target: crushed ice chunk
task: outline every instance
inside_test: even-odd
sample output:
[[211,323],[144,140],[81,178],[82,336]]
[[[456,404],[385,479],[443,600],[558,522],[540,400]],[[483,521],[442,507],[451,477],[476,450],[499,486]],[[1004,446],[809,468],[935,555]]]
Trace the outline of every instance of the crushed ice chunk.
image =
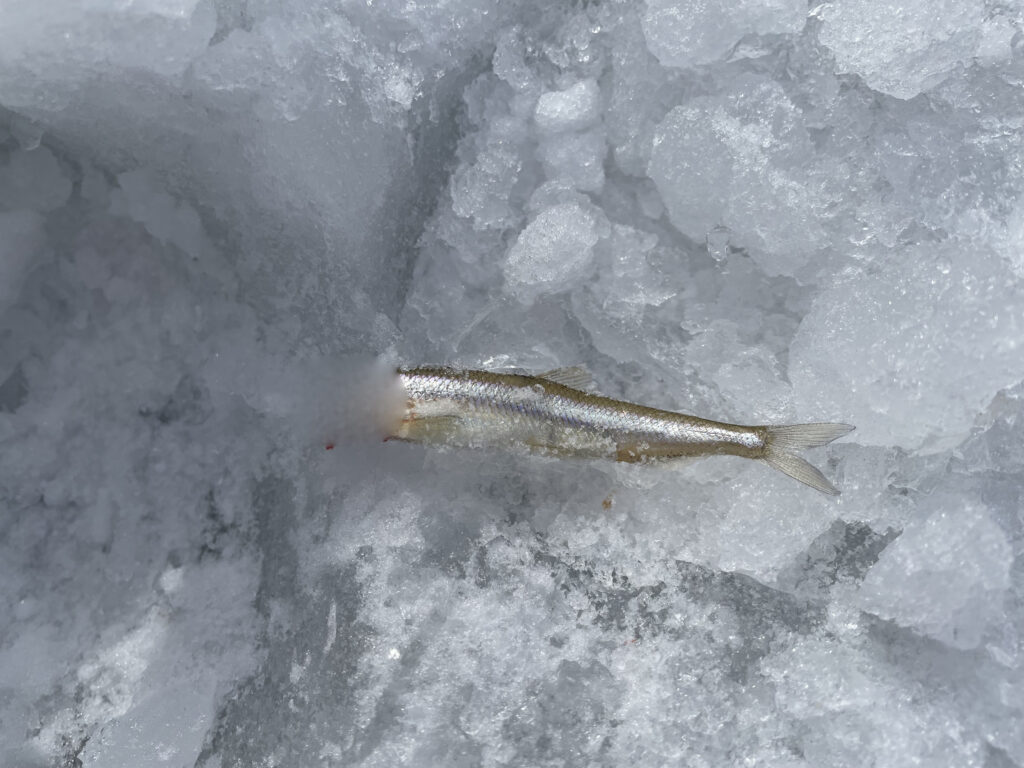
[[745,35],[762,34],[795,33],[803,27],[807,12],[807,5],[799,0],[773,0],[769,2],[708,0],[697,4],[672,0],[648,0],[643,18],[643,29],[650,51],[667,67],[687,67],[710,62],[722,57]]
[[15,113],[10,119],[9,128],[12,136],[18,143],[22,150],[29,151],[37,149],[41,144],[44,131],[42,125],[35,121]]
[[475,229],[503,228],[512,225],[521,214],[514,206],[511,196],[521,173],[524,163],[521,154],[521,144],[525,141],[526,131],[524,126],[515,121],[506,121],[502,128],[488,136],[473,162],[461,165],[454,176],[451,187],[452,208],[457,215],[473,219]]
[[180,590],[184,579],[184,567],[169,567],[159,576],[159,583],[161,590],[169,595],[172,595]]
[[975,418],[1001,389],[1024,379],[1024,357],[1021,353],[1024,306],[1018,301],[1020,280],[997,255],[955,244],[905,249],[898,261],[888,254],[878,263],[850,269],[816,297],[792,344],[790,372],[795,398],[804,413],[857,425],[856,442],[872,445],[893,445],[932,452],[948,449],[965,439]]
[[146,169],[122,173],[118,178],[118,188],[111,192],[111,210],[116,214],[128,216],[142,223],[150,234],[162,242],[172,243],[193,258],[199,258],[206,252],[207,244],[199,216],[193,208],[165,192],[156,184]]
[[112,0],[83,3],[62,0],[43,9],[32,4],[5,3],[0,9],[0,59],[6,74],[0,78],[0,100],[11,106],[39,108],[49,111],[73,102],[79,85],[87,83],[99,73],[135,68],[162,77],[178,77],[207,46],[215,31],[217,20],[214,4],[203,0],[152,0],[128,3]]
[[876,660],[870,651],[822,637],[806,637],[763,660],[762,671],[775,685],[774,699],[779,709],[799,725],[794,744],[809,765],[860,765],[867,753],[886,763],[912,762],[923,765],[970,764],[981,761],[987,745],[982,735],[949,729],[949,706],[943,694],[910,675],[896,675],[889,664]]
[[27,210],[18,210],[5,212],[0,211],[0,316],[17,299],[25,279],[34,259],[38,257],[46,242],[43,229],[44,219],[37,213]]
[[990,61],[1006,60],[1010,54],[1008,31],[1011,22],[1001,15],[1007,11],[989,9],[982,0],[941,0],[937,2],[908,2],[892,6],[865,0],[851,0],[840,3],[827,3],[819,10],[822,26],[819,36],[822,43],[833,51],[839,71],[859,74],[872,88],[903,99],[911,98],[944,80],[958,64],[966,64],[979,55]]
[[764,466],[725,459],[709,459],[682,469],[692,479],[715,477],[708,500],[695,506],[692,522],[687,522],[686,542],[680,541],[680,552],[686,552],[686,557],[725,571],[748,574],[764,583],[772,583],[786,565],[829,527],[840,513],[835,506],[820,496],[804,493],[804,488]]
[[858,597],[859,603],[865,610],[961,649],[975,648],[980,644],[987,628],[1002,612],[1004,595],[1009,586],[1013,552],[1005,534],[992,520],[986,508],[947,494],[931,498],[925,506],[934,510],[924,518],[909,522],[897,540],[886,549],[863,581]]
[[97,711],[88,714],[103,721],[115,718],[126,713],[131,706],[136,693],[135,684],[143,676],[167,631],[167,615],[155,608],[148,611],[142,622],[92,659],[86,661],[78,668],[76,675],[81,684],[90,690],[92,700],[86,706]]
[[579,282],[592,262],[594,247],[605,234],[608,226],[600,213],[576,203],[560,203],[544,209],[527,225],[509,251],[504,271],[510,287],[519,298],[532,299],[543,293],[553,293],[571,288]]
[[45,212],[59,208],[67,201],[72,189],[71,181],[63,172],[57,159],[47,147],[40,146],[31,150],[17,150],[11,154],[6,164],[0,163],[0,209],[27,209]]
[[692,239],[703,240],[717,227],[729,227],[735,244],[752,249],[751,255],[772,274],[794,274],[806,263],[824,237],[817,213],[826,209],[828,201],[805,177],[801,167],[813,148],[797,108],[777,83],[745,76],[738,79],[726,95],[698,97],[672,109],[655,128],[648,171],[657,186],[673,224]]
[[600,91],[596,81],[591,79],[580,81],[563,90],[546,92],[539,97],[534,115],[535,122],[542,133],[555,133],[588,128],[600,119],[601,100]]
[[564,133],[548,137],[540,145],[538,153],[548,178],[567,181],[576,189],[586,192],[600,192],[605,180],[604,163],[606,150],[604,133],[599,130],[591,130],[581,133]]
[[711,228],[706,235],[706,245],[708,253],[715,261],[720,262],[724,261],[728,255],[728,251],[730,243],[731,231],[725,226],[720,225]]

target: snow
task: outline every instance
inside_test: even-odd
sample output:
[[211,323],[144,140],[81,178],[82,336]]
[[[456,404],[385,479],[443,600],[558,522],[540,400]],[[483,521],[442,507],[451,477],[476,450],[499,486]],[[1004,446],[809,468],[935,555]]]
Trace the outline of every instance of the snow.
[[[338,2],[163,0],[0,4],[0,615],[0,766],[547,765],[1024,765],[1024,518],[1024,310],[1021,8],[1015,3],[726,3]],[[374,430],[402,404],[390,371],[399,362],[540,370],[585,363],[604,394],[738,423],[853,422],[857,432],[808,456],[843,492],[831,500],[758,463],[723,456],[659,469],[381,443]]]

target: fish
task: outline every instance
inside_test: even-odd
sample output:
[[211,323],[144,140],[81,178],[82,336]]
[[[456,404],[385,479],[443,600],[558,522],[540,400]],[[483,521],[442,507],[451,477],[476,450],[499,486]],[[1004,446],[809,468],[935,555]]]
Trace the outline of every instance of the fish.
[[590,392],[590,373],[577,365],[533,375],[444,367],[398,367],[398,406],[386,423],[384,439],[473,449],[486,448],[518,449],[556,457],[610,460],[638,464],[659,464],[688,458],[715,455],[732,455],[758,460],[823,493],[834,496],[841,492],[815,467],[798,455],[803,450],[825,445],[855,429],[842,423],[818,423],[748,426],[720,422],[614,399]]

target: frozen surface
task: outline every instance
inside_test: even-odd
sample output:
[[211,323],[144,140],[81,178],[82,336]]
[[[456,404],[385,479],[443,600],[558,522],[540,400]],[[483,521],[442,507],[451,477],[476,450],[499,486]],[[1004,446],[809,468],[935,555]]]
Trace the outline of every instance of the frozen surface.
[[938,496],[934,513],[924,520],[914,520],[905,527],[902,536],[884,552],[863,583],[861,590],[862,605],[873,614],[889,619],[958,648],[974,648],[979,645],[991,621],[1001,615],[1003,598],[1010,585],[1012,550],[1003,532],[991,519],[985,509]]
[[774,33],[798,33],[804,26],[807,15],[807,5],[799,0],[742,0],[738,2],[724,2],[720,0],[704,0],[698,3],[692,3],[681,0],[650,0],[641,19],[650,52],[666,67],[684,67],[707,63],[722,59],[747,35],[762,35]]
[[912,98],[949,76],[956,67],[968,65],[976,59],[982,64],[997,64],[1011,60],[1013,39],[1021,20],[1021,6],[1015,3],[991,5],[980,0],[940,0],[936,3],[881,4],[866,0],[850,0],[846,2],[821,5],[817,15],[822,19],[821,43],[834,53],[838,72],[858,74],[871,87],[900,98]]
[[[826,2],[401,3],[169,0],[14,3],[0,5],[0,616],[0,766],[724,766],[1024,766],[1024,96],[1020,3]],[[537,370],[586,363],[605,394],[742,423],[848,420],[859,430],[811,458],[844,492],[831,500],[759,464],[721,457],[662,470],[426,449],[373,440],[375,405],[390,398],[388,367],[398,361]]]
[[[863,427],[858,437],[861,443],[936,450],[953,448],[967,437],[977,416],[999,391],[1024,380],[1024,306],[1019,301],[1020,283],[1005,260],[980,246],[966,242],[905,248],[915,263],[899,270],[893,260],[849,268],[816,297],[791,346],[791,375],[794,391],[805,412],[831,417],[840,415]],[[864,335],[856,339],[835,332],[850,321],[856,323]],[[917,348],[926,348],[929,354],[914,357]]]

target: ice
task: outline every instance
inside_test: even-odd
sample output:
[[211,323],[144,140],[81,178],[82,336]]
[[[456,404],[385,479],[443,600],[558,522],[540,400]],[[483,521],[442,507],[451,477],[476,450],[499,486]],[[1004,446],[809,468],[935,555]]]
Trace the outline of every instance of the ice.
[[984,764],[985,754],[991,754],[980,738],[959,731],[946,717],[952,704],[945,695],[935,696],[924,681],[914,680],[914,675],[888,676],[885,661],[871,657],[871,652],[854,644],[841,644],[822,639],[800,639],[790,649],[770,660],[765,666],[765,675],[777,683],[776,703],[801,731],[796,743],[807,764],[864,764],[863,756],[870,753],[877,761],[898,763],[907,760],[925,766]]
[[77,87],[106,71],[134,69],[160,76],[179,76],[204,49],[215,32],[216,14],[213,3],[202,0],[162,0],[125,4],[116,0],[100,0],[86,4],[63,0],[43,7],[30,3],[6,3],[0,11],[0,30],[4,30],[0,58],[5,71],[0,87],[4,106],[53,110],[74,102]]
[[117,187],[111,192],[110,209],[113,213],[134,219],[144,226],[149,234],[162,243],[174,243],[184,254],[197,259],[209,252],[210,247],[204,236],[199,216],[195,210],[160,189],[144,170],[121,173],[117,180]]
[[510,249],[504,271],[515,295],[526,297],[569,289],[583,277],[593,258],[593,249],[601,237],[602,217],[576,203],[561,203],[543,209],[523,230],[516,242]]
[[10,154],[6,166],[0,166],[0,207],[11,209],[19,208],[44,212],[63,207],[71,192],[72,183],[63,173],[54,154],[43,146],[29,151],[17,150]]
[[647,3],[643,20],[644,32],[651,51],[665,67],[687,67],[711,62],[724,57],[744,36],[799,32],[804,25],[807,11],[806,4],[789,0],[773,0],[767,3],[757,2],[734,3],[711,0],[697,4],[682,3],[677,0],[656,0]]
[[605,178],[603,166],[606,152],[605,138],[602,131],[596,130],[583,133],[554,136],[545,140],[539,149],[539,155],[544,167],[546,175],[550,178],[568,181],[574,188],[586,192],[600,192],[604,184]]
[[911,98],[944,80],[955,69],[975,61],[989,65],[1008,62],[1012,54],[1011,48],[1014,31],[1020,22],[1019,9],[1003,8],[990,12],[985,2],[950,0],[937,3],[913,2],[890,6],[880,5],[869,0],[853,0],[849,2],[822,5],[816,14],[823,20],[819,40],[835,54],[837,71],[860,75],[873,89],[904,99]]
[[1000,615],[1009,585],[1013,553],[1005,535],[983,508],[971,505],[965,507],[960,500],[940,497],[929,501],[934,510],[926,519],[911,521],[904,529],[900,538],[886,550],[869,572],[860,589],[860,603],[867,611],[940,640],[956,648],[968,649],[977,647],[990,623]]
[[572,130],[578,130],[589,127],[600,119],[600,92],[596,81],[591,79],[579,82],[561,91],[550,91],[542,94],[538,100],[534,115],[537,126],[542,133],[557,133]]
[[725,225],[735,233],[736,243],[754,250],[755,256],[771,272],[793,274],[810,255],[809,251],[822,239],[820,216],[829,199],[798,176],[804,158],[812,152],[812,142],[797,109],[777,83],[753,78],[737,80],[734,91],[724,100],[719,96],[693,99],[669,112],[655,130],[649,172],[659,189],[674,225],[695,239],[704,239],[716,226]]
[[[964,245],[918,246],[908,266],[899,268],[891,258],[846,270],[834,285],[819,294],[793,342],[791,376],[797,399],[811,411],[827,419],[842,416],[858,426],[858,441],[873,445],[894,445],[930,451],[948,450],[965,439],[975,419],[999,391],[1024,379],[1024,358],[1020,350],[1020,329],[1024,324],[1019,279],[997,255]],[[842,393],[832,390],[828,382],[843,378]],[[857,330],[847,336],[840,328]],[[856,316],[855,323],[841,320]]]
[[[1010,3],[617,3],[166,0],[12,1],[0,6],[0,616],[0,766],[398,766],[1024,765],[1024,347],[1021,9]],[[398,418],[404,401],[393,371],[401,363],[536,371],[585,364],[599,394],[740,424],[849,421],[857,431],[806,456],[843,494],[828,498],[759,462],[720,455],[657,467],[491,452],[434,450],[381,438],[381,422]]]
[[34,259],[39,257],[41,250],[45,247],[44,220],[40,214],[30,210],[13,210],[0,212],[0,312],[6,311],[17,298]]

